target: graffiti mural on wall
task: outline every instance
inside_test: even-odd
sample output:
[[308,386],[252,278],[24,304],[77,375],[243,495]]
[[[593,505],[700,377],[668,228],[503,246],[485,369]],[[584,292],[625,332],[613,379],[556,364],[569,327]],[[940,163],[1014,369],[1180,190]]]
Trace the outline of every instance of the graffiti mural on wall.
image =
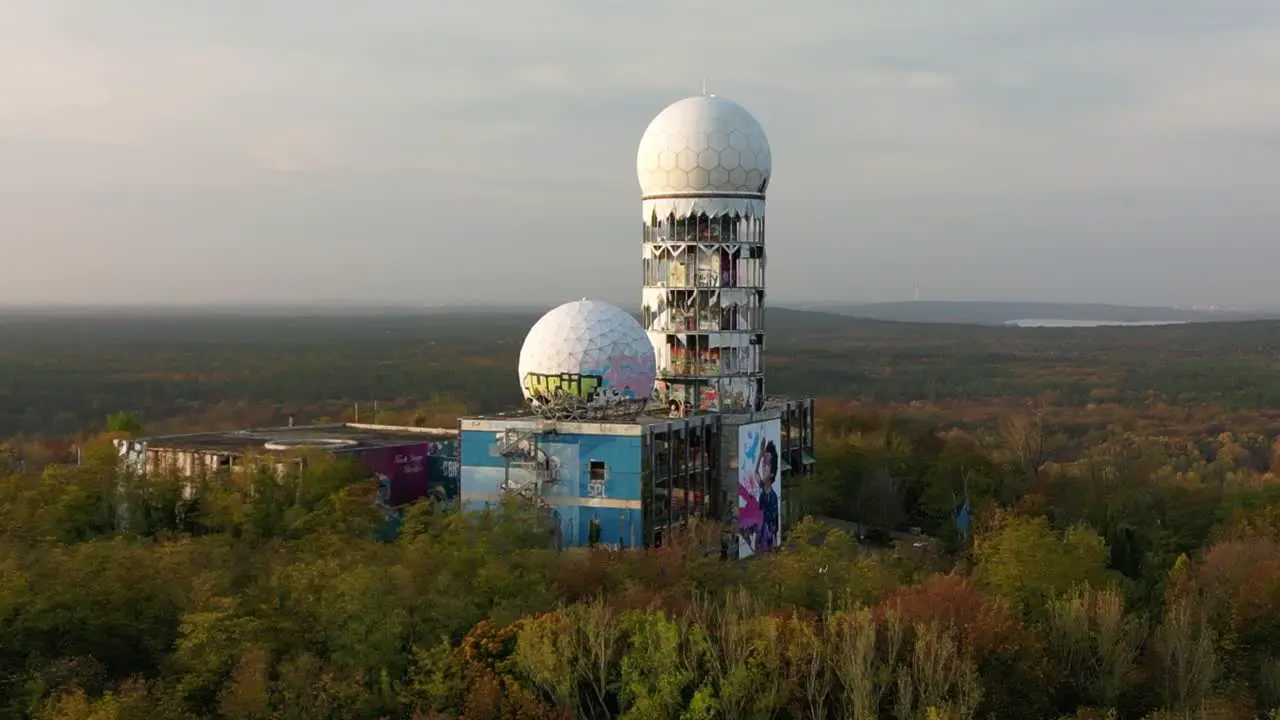
[[780,471],[779,452],[781,423],[778,419],[741,426],[739,430],[738,469],[738,493],[739,557],[743,558],[776,550],[781,543],[780,522]]
[[565,373],[553,375],[537,373],[527,373],[524,378],[524,386],[531,396],[549,398],[559,396],[575,397],[585,401],[593,400],[605,379],[600,374],[587,374]]
[[438,473],[442,480],[456,483],[459,479],[460,475],[460,462],[456,457],[432,456],[438,467]]
[[[410,445],[370,449],[359,453],[359,459],[380,479],[379,502],[393,508],[427,496],[434,486],[456,487],[458,472],[455,444],[449,441],[417,443]],[[442,456],[452,462],[427,462]]]

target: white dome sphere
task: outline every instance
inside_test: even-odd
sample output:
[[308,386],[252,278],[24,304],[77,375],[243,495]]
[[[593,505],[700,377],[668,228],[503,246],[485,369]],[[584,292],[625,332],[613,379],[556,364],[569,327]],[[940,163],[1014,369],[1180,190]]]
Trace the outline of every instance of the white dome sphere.
[[734,102],[714,95],[693,96],[676,102],[666,108],[651,121],[641,140],[637,155],[637,173],[643,196],[686,193],[765,193],[772,171],[771,150],[762,126],[746,109]]
[[605,303],[583,299],[558,306],[547,313],[532,326],[521,349],[518,368],[522,392],[526,400],[536,407],[554,398],[594,406],[602,406],[621,401],[645,403],[652,397],[656,367],[654,349],[644,330],[633,317],[618,307]]

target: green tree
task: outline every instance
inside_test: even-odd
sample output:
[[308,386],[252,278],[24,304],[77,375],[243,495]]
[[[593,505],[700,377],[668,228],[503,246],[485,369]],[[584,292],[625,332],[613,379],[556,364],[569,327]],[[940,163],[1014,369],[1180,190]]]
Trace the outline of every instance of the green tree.
[[1004,515],[998,519],[993,528],[975,540],[974,553],[977,563],[975,577],[987,588],[1014,601],[1023,611],[1041,617],[1050,601],[1081,585],[1102,588],[1110,587],[1116,582],[1107,567],[1108,551],[1102,538],[1086,526],[1076,525],[1061,533],[1053,530],[1045,518]]
[[[194,598],[194,606],[181,618],[180,631],[170,662],[178,677],[175,692],[186,704],[200,712],[212,712],[225,683],[239,663],[247,663],[246,667],[240,669],[239,685],[250,681],[246,676],[253,669],[252,662],[261,658],[245,659],[255,639],[266,638],[268,629],[258,619],[245,615],[234,598],[214,594],[217,589],[207,588]],[[247,689],[230,690],[238,697],[229,703],[238,707],[245,703],[243,696]],[[277,642],[277,637],[270,637],[271,642]]]
[[142,434],[144,430],[143,425],[140,419],[136,414],[125,411],[120,411],[107,416],[105,424],[105,431],[109,433],[120,433],[131,436],[137,436]]
[[627,650],[621,661],[619,698],[623,718],[630,720],[662,720],[679,716],[686,704],[686,694],[690,694],[695,669],[685,663],[687,653],[683,647],[689,636],[686,624],[659,611],[636,611],[625,616],[622,621],[626,638]]

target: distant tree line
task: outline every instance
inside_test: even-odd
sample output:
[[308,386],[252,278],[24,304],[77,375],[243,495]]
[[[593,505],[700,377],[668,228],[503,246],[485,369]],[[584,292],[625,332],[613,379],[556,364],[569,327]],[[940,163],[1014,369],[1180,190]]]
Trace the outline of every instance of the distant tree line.
[[[158,429],[225,427],[342,417],[360,404],[366,417],[374,401],[390,412],[411,412],[426,398],[460,399],[469,413],[507,409],[520,401],[514,370],[520,345],[533,315],[453,315],[303,318],[170,317],[123,319],[73,319],[21,322],[0,318],[0,437],[75,434],[97,427],[104,415],[123,409],[136,413],[150,426]],[[1271,322],[1199,324],[1145,328],[1030,329],[872,322],[816,313],[780,312],[769,325],[770,392],[853,398],[881,405],[916,403],[973,404],[1051,397],[1055,405],[1081,408],[1100,403],[1143,409],[1152,404],[1205,405],[1236,411],[1280,408],[1280,378],[1270,366],[1280,346],[1280,324]]]

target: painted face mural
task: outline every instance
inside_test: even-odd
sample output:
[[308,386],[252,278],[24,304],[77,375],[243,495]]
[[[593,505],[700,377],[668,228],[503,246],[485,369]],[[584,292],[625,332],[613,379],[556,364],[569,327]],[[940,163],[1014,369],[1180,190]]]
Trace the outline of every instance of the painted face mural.
[[781,543],[780,522],[781,500],[780,496],[779,465],[780,421],[773,420],[742,426],[739,431],[739,459],[738,482],[739,508],[738,514],[739,534],[739,558],[775,550]]

